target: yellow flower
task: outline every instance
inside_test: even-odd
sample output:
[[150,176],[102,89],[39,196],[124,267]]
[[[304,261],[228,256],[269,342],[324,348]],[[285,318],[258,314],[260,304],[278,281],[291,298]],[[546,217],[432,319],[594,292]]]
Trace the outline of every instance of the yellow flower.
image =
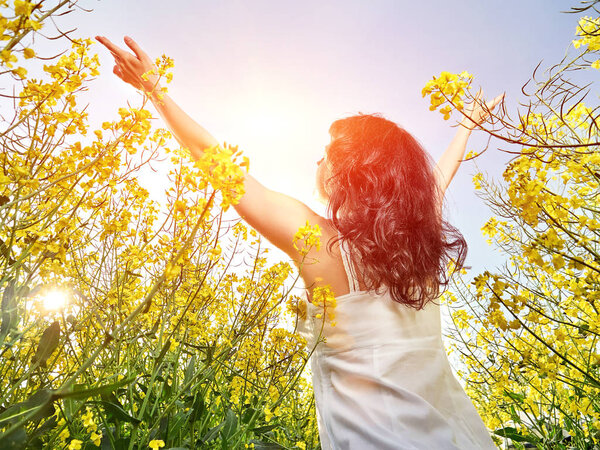
[[444,120],[448,120],[454,107],[459,110],[463,109],[464,105],[462,98],[466,89],[470,86],[473,76],[464,70],[459,74],[455,74],[444,71],[439,77],[435,77],[427,82],[425,86],[422,90],[422,96],[430,95],[430,104],[429,108],[432,112],[442,105],[446,105],[439,110],[444,116]]
[[163,440],[151,440],[149,444],[149,448],[156,450],[165,446],[165,444]]
[[[211,184],[214,189],[220,191],[222,196],[221,207],[225,212],[232,204],[237,204],[244,193],[244,172],[236,160],[241,157],[241,153],[237,147],[228,146],[224,148],[218,145],[204,150],[201,157],[194,164],[194,168],[199,171],[198,176]],[[242,165],[247,168],[247,161],[245,157]]]
[[94,445],[99,446],[100,446],[103,435],[101,431],[98,433],[94,431],[93,433],[92,431],[90,438],[94,444]]
[[[294,236],[293,241],[293,245],[295,249],[299,251],[302,255],[306,255],[313,246],[319,251],[321,247],[320,239],[321,233],[321,228],[317,225],[311,226],[308,220],[305,226],[299,228],[298,232]],[[298,244],[300,240],[303,241],[303,246],[302,244],[300,248]]]
[[22,67],[18,67],[18,68],[12,70],[12,73],[19,77],[19,78],[23,79],[25,78],[27,74],[27,70],[26,69]]
[[174,204],[174,208],[175,212],[184,213],[187,207],[187,206],[186,202],[183,200],[177,200]]
[[83,442],[83,441],[76,439],[74,439],[69,443],[68,450],[80,450],[82,446]]
[[82,415],[82,420],[84,427],[89,428],[94,428],[96,425],[93,419],[93,415],[92,411],[88,409],[86,413]]
[[167,264],[167,266],[165,270],[165,277],[166,281],[170,281],[177,277],[180,273],[181,272],[181,268],[179,265],[173,264],[171,262]]
[[14,10],[16,15],[21,16],[29,16],[31,13],[34,4],[27,1],[19,0],[15,0],[14,5]]
[[583,45],[587,45],[589,50],[594,51],[600,50],[600,36],[598,33],[598,29],[600,29],[600,18],[595,18],[595,19],[586,16],[580,19],[576,33],[581,38],[572,42],[575,48],[578,48]]
[[[331,326],[335,326],[335,310],[337,301],[330,287],[328,286],[318,286],[313,289],[313,305],[322,308]],[[323,314],[319,313],[314,316],[318,319],[323,318]]]
[[306,450],[306,446],[305,442],[301,441],[297,442],[296,442],[295,446],[303,450]]
[[264,410],[265,414],[265,421],[269,422],[273,416],[273,414],[269,408],[267,406]]
[[35,56],[35,52],[33,49],[29,48],[25,48],[23,52],[25,58],[28,59],[32,58]]
[[208,251],[209,259],[212,261],[217,261],[222,251],[220,246],[218,244],[216,247],[212,248]]
[[67,441],[65,440],[70,437],[70,432],[68,428],[64,428],[60,433],[59,435],[59,439],[63,441]]

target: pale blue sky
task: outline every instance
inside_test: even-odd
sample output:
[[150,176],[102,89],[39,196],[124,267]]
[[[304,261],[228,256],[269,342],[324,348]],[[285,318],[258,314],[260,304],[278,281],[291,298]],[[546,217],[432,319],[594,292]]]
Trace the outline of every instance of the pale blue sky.
[[[175,59],[174,79],[169,94],[193,117],[221,141],[239,145],[251,159],[251,173],[268,187],[289,194],[318,209],[313,193],[316,163],[329,139],[327,131],[332,120],[358,112],[379,113],[400,124],[415,135],[436,160],[452,138],[454,120],[444,121],[439,113],[428,111],[428,100],[421,97],[421,88],[430,78],[444,70],[455,72],[466,70],[475,75],[475,86],[482,86],[489,97],[505,91],[509,112],[524,100],[520,89],[541,59],[545,68],[562,59],[573,37],[577,21],[576,15],[562,13],[571,3],[554,0],[452,1],[431,0],[426,2],[381,0],[291,1],[166,1],[83,0],[80,5],[95,11],[65,17],[62,22],[79,28],[75,35],[86,37],[101,34],[122,45],[123,35],[130,35],[152,56],[169,55]],[[475,195],[471,179],[475,169],[474,163],[463,163],[448,192],[448,215],[466,237],[470,248],[467,263],[477,270],[492,269],[503,259],[486,243],[479,230],[491,213]],[[99,122],[115,117],[117,108],[138,99],[138,94],[112,75],[112,57],[98,45],[103,65],[101,74],[88,91],[91,119]],[[499,144],[492,142],[492,149],[476,163],[497,178],[507,157],[494,149]],[[477,150],[485,141],[484,135],[474,136],[467,150]]]

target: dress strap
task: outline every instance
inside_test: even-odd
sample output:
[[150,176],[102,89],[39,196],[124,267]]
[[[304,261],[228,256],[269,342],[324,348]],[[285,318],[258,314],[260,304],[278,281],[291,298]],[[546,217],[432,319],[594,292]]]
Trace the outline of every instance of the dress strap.
[[[346,245],[346,241],[339,239],[340,251],[342,258],[346,275],[348,279],[349,288],[349,292],[351,293],[359,291],[360,289],[357,277],[351,260],[350,259],[350,253]],[[341,236],[338,231],[338,235],[341,239]]]

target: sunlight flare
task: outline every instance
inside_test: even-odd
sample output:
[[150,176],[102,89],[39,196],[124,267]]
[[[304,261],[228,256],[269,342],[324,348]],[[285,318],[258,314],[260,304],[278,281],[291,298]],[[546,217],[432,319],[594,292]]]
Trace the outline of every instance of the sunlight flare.
[[59,289],[52,289],[45,294],[42,298],[42,303],[45,310],[52,311],[56,311],[64,308],[68,304],[69,294],[65,290]]

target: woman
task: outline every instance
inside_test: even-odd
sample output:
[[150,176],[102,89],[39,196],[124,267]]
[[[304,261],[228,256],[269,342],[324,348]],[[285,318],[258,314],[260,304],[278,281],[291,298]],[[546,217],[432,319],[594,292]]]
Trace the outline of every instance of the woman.
[[[302,331],[313,344],[320,336],[327,339],[312,355],[312,369],[321,444],[324,449],[418,449],[495,448],[481,419],[451,371],[442,342],[439,306],[433,302],[446,282],[446,263],[451,257],[460,268],[466,253],[466,243],[458,231],[441,219],[441,205],[444,192],[460,164],[470,133],[501,100],[501,95],[485,106],[477,101],[465,109],[465,117],[449,147],[435,166],[414,138],[395,124],[377,116],[361,115],[334,122],[330,130],[331,140],[317,169],[317,185],[320,195],[327,201],[331,218],[321,217],[299,201],[266,188],[248,174],[244,181],[245,193],[235,208],[241,217],[266,238],[289,255],[299,266],[309,299]],[[189,148],[193,157],[199,157],[204,149],[218,144],[217,140],[178,107],[168,95],[159,98],[153,93],[159,89],[156,78],[142,79],[142,75],[154,68],[152,61],[131,38],[126,37],[125,42],[133,54],[118,47],[104,37],[96,37],[115,57],[114,73],[124,81],[149,93],[151,100],[182,146]],[[329,244],[319,250],[312,248],[307,256],[312,263],[302,265],[303,256],[293,244],[294,234],[307,222],[320,226],[323,241]],[[311,300],[315,288],[329,286],[337,300],[335,326],[323,318]]]

